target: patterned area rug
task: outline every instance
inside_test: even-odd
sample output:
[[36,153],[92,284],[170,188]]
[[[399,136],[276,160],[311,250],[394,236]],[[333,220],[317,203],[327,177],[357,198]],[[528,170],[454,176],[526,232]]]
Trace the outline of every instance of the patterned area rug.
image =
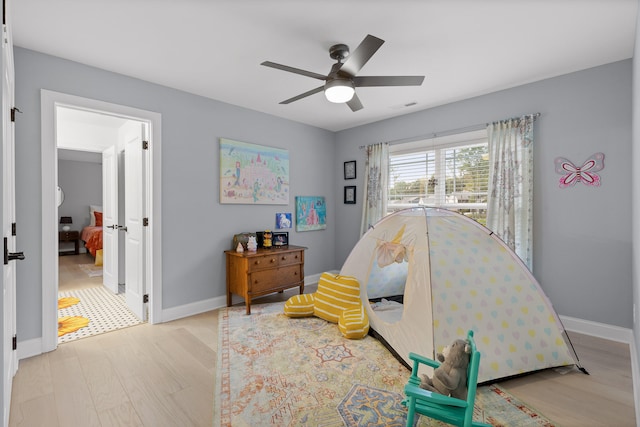
[[[252,305],[252,315],[246,315],[244,306],[221,309],[219,315],[219,336],[214,405],[214,426],[404,426],[406,422],[406,409],[401,405],[403,390],[410,372],[394,358],[380,342],[369,336],[362,340],[349,340],[342,337],[336,325],[317,318],[291,319],[282,314],[283,303]],[[495,426],[554,426],[552,422],[513,397],[496,385],[479,388],[475,418]],[[444,426],[445,424],[419,417],[417,426]]]
[[140,324],[141,322],[134,314],[130,312],[126,305],[124,294],[120,293],[116,295],[101,286],[100,287],[90,288],[71,291],[59,292],[59,298],[75,297],[80,300],[77,304],[58,310],[58,317],[61,318],[68,316],[82,316],[89,319],[89,324],[74,332],[68,333],[59,337],[57,342],[62,343]]
[[96,266],[93,264],[78,264],[78,267],[85,273],[90,277],[98,277],[103,275],[103,267],[101,266]]

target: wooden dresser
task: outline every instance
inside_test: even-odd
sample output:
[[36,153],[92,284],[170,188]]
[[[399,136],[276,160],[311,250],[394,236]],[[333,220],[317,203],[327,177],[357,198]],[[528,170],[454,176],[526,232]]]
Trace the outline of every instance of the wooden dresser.
[[250,315],[251,300],[256,297],[276,292],[280,292],[293,287],[299,287],[301,295],[304,290],[304,255],[305,247],[290,245],[284,247],[274,247],[270,249],[261,248],[254,252],[245,251],[239,254],[234,250],[225,251],[226,261],[227,306],[231,306],[233,293],[245,298],[246,313]]

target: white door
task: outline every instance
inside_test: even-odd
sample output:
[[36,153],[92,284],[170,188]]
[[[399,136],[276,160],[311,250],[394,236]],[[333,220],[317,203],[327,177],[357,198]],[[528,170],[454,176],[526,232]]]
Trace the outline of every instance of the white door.
[[103,285],[116,295],[118,292],[118,240],[119,236],[118,227],[118,164],[116,152],[115,144],[102,152],[102,173],[103,199]]
[[[15,253],[15,236],[11,226],[15,221],[15,193],[14,130],[11,118],[11,110],[14,105],[14,77],[12,45],[11,34],[6,24],[3,29],[2,44],[2,141],[3,148],[2,155],[3,184],[2,233],[6,243],[5,252]],[[15,294],[16,277],[15,268],[16,261],[11,260],[4,264],[3,269],[3,363],[3,426],[8,425],[12,385],[12,379],[17,369],[17,361],[16,352],[13,348],[13,339],[16,333]]]
[[146,321],[147,313],[144,303],[145,285],[145,227],[143,223],[146,211],[146,194],[145,190],[146,162],[146,150],[142,148],[145,140],[146,124],[138,122],[125,135],[125,244],[125,291],[127,307],[141,320]]

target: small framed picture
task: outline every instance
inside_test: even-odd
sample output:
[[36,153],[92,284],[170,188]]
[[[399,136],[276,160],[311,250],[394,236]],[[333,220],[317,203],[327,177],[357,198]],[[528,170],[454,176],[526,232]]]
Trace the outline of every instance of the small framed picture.
[[344,203],[347,204],[355,204],[356,202],[356,186],[345,186],[344,189]]
[[276,225],[276,229],[283,229],[292,228],[292,213],[276,213],[276,219],[275,223]]
[[344,179],[346,180],[351,179],[355,179],[356,177],[356,161],[354,160],[355,161],[350,161],[344,162]]
[[288,232],[273,232],[272,235],[272,245],[276,247],[288,246]]

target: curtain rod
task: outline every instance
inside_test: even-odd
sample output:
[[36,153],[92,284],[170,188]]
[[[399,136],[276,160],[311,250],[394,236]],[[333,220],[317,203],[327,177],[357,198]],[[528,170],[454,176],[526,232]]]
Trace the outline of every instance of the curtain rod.
[[[513,117],[492,122],[481,123],[464,127],[437,132],[401,139],[390,141],[388,141],[388,144],[393,145],[427,139],[446,136],[459,133],[468,132],[479,130],[486,128],[489,124],[501,121],[506,121],[518,119],[528,116],[533,116],[534,122],[542,114],[538,112],[536,113],[527,114],[517,117]],[[365,148],[369,145],[362,145],[358,147],[361,149]]]

